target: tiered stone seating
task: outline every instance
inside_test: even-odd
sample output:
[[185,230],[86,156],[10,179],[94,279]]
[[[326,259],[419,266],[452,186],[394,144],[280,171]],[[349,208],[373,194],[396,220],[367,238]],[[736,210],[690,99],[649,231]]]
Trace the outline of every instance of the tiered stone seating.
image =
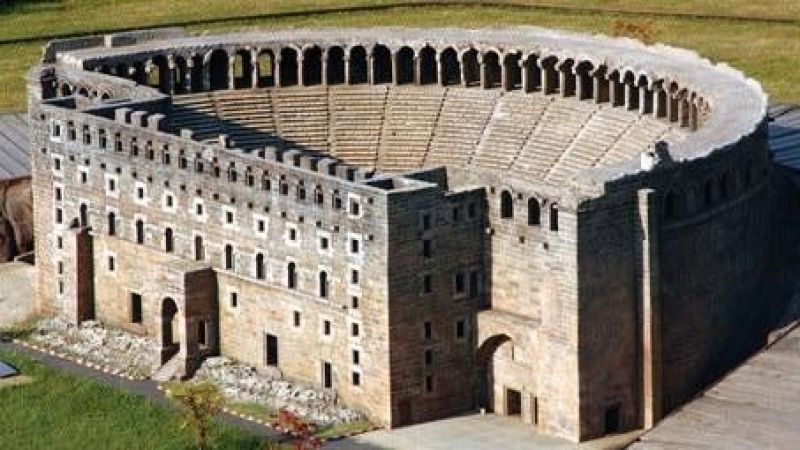
[[438,118],[443,100],[444,89],[440,87],[401,86],[393,89],[389,94],[380,144],[378,169],[389,172],[397,172],[421,167],[425,159],[430,143],[434,126]]
[[545,178],[548,182],[559,183],[584,168],[591,167],[617,142],[622,134],[632,125],[636,122],[637,116],[618,108],[602,106],[589,120],[579,132],[576,138],[551,169]]
[[668,123],[653,118],[649,116],[642,116],[630,127],[626,131],[615,144],[600,160],[598,164],[614,164],[638,155],[645,151],[649,146],[662,139],[672,143],[682,139],[682,133],[671,129]]
[[329,117],[328,96],[327,87],[294,87],[275,89],[271,91],[273,103],[276,111],[278,120],[277,125],[278,132],[284,140],[295,143],[306,148],[326,152],[329,148]]
[[509,92],[498,100],[493,113],[478,146],[477,151],[472,163],[485,167],[504,169],[509,168],[545,111],[552,102],[551,97],[517,92]]
[[171,117],[172,127],[176,132],[182,129],[189,129],[193,131],[193,138],[198,141],[216,140],[219,134],[222,134],[222,125],[218,119],[213,99],[210,93],[206,92],[190,94],[177,96],[173,96],[172,100],[173,106]]
[[261,147],[272,144],[278,141],[277,130],[271,97],[269,91],[262,89],[252,90],[218,91],[213,94],[217,113],[223,124],[223,128],[234,146],[248,149]]
[[468,164],[491,116],[501,91],[497,90],[486,91],[460,88],[447,88],[444,101],[439,119],[435,126],[431,143],[425,162],[427,166],[448,165],[464,165]]
[[377,162],[378,152],[384,120],[384,114],[388,90],[387,86],[332,86],[330,90],[329,104],[330,108],[331,153],[344,161],[361,167],[374,168]]
[[567,149],[593,113],[597,110],[597,105],[589,101],[577,101],[572,98],[562,98],[553,97],[553,102],[544,113],[522,150],[519,156],[512,166],[515,170],[523,172],[526,176],[541,180],[563,153]]

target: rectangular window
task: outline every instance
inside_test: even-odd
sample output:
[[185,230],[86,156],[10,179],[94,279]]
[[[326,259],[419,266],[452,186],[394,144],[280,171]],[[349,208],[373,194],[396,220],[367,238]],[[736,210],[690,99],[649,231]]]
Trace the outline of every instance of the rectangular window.
[[427,239],[423,240],[423,257],[426,258],[431,258],[432,256],[432,242],[430,239]]
[[463,339],[465,336],[465,321],[463,320],[458,320],[456,323],[456,327],[455,331],[456,339]]
[[114,272],[115,270],[115,260],[114,256],[110,255],[108,257],[108,271],[110,272]]
[[359,216],[360,214],[360,203],[358,200],[351,198],[349,204],[349,209],[350,215],[355,216]]
[[301,313],[298,311],[294,311],[293,314],[293,326],[296,327],[300,327],[301,325]]
[[460,217],[460,207],[453,207],[452,212],[452,219],[453,223],[457,223],[459,221]]
[[353,309],[358,309],[359,307],[359,297],[357,296],[352,296],[351,299],[351,305]]
[[331,322],[328,320],[324,320],[323,323],[323,335],[328,336],[332,335],[331,334]]
[[423,279],[423,292],[427,294],[431,293],[432,291],[432,276],[430,275],[425,275]]
[[142,299],[141,295],[136,293],[132,293],[130,298],[131,302],[131,323],[138,324],[143,324],[142,303]]
[[358,254],[360,250],[360,241],[357,239],[351,239],[351,243],[350,250],[352,254]]
[[425,351],[425,365],[430,367],[433,363],[433,352],[430,348]]
[[62,224],[63,222],[63,210],[60,208],[56,208],[55,213],[55,222],[58,224]]
[[360,333],[360,327],[358,323],[352,323],[351,326],[351,336],[356,337],[358,337]]
[[359,365],[360,363],[360,352],[361,351],[353,349],[355,350],[352,350],[352,363],[355,365]]
[[333,384],[332,375],[332,364],[328,362],[323,362],[322,367],[322,383],[324,388],[332,388]]
[[432,339],[432,325],[430,321],[426,321],[425,323],[424,321],[424,337],[427,341]]
[[268,366],[277,367],[279,362],[278,351],[278,340],[277,336],[267,333],[265,335],[265,365]]
[[429,375],[425,377],[425,391],[429,393],[433,391],[433,376]]
[[359,372],[353,371],[352,374],[352,382],[353,386],[360,386],[361,384],[361,375]]
[[464,274],[459,272],[455,274],[454,281],[454,290],[457,295],[465,293],[465,278]]
[[238,307],[238,294],[235,292],[231,292],[230,295],[230,307],[234,309]]
[[56,187],[55,190],[55,200],[58,201],[62,201],[63,196],[62,192],[62,188],[58,187]]
[[320,240],[320,249],[323,250],[327,250],[329,247],[329,239],[326,237],[321,237]]
[[422,226],[423,230],[429,230],[431,227],[431,218],[430,214],[424,214],[422,217]]
[[359,271],[356,269],[352,269],[351,272],[351,284],[353,284],[355,285],[359,283]]

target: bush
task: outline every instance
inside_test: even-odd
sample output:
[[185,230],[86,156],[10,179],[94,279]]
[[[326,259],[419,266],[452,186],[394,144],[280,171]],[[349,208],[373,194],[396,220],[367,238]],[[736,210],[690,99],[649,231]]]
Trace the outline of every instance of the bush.
[[220,412],[224,404],[224,398],[216,385],[208,382],[191,382],[187,383],[177,383],[170,386],[168,396],[178,403],[183,413],[183,423],[182,428],[189,428],[194,432],[198,450],[204,450],[208,448],[209,435],[212,425],[214,416]]

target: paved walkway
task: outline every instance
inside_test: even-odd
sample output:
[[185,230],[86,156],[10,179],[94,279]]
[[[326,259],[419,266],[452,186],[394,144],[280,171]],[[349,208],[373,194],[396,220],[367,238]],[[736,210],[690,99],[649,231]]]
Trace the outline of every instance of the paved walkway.
[[603,449],[622,448],[638,436],[638,432],[612,436],[579,445],[560,439],[537,434],[533,427],[511,418],[493,415],[473,414],[415,425],[391,430],[379,430],[336,442],[329,443],[324,449],[344,450],[394,449],[399,450],[527,450],[532,449],[553,450],[583,448],[588,449]]
[[[139,381],[132,381],[76,364],[70,361],[59,358],[12,343],[0,342],[0,350],[20,353],[29,358],[56,370],[71,375],[88,378],[124,391],[145,397],[155,404],[169,407],[173,407],[172,403],[162,392],[157,389],[157,383],[151,380]],[[226,423],[244,429],[258,437],[281,441],[286,441],[283,436],[268,428],[228,414],[220,414],[219,418]]]

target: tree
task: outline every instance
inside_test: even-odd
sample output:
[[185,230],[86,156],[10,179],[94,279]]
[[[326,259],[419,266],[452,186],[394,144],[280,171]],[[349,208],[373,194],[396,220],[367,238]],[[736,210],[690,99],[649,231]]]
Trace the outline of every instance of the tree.
[[182,427],[191,429],[195,434],[196,443],[199,450],[204,450],[208,448],[209,436],[214,416],[220,412],[224,403],[224,398],[217,386],[209,382],[190,382],[186,383],[176,383],[169,388],[169,397],[177,402],[183,414],[184,421]]

